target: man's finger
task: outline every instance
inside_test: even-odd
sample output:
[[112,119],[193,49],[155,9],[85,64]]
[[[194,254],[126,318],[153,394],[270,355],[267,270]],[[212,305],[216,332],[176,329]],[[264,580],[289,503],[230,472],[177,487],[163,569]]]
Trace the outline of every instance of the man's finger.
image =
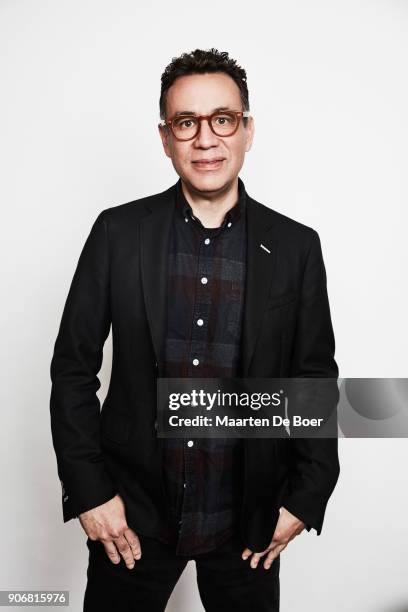
[[266,549],[259,553],[253,553],[251,549],[249,548],[247,548],[243,551],[241,556],[244,560],[245,562],[252,554],[255,555],[261,555],[261,556],[268,552],[269,548],[269,547]]
[[261,554],[259,553],[254,553],[251,559],[250,564],[250,565],[252,569],[256,569],[257,566],[261,557]]
[[123,534],[127,541],[132,552],[133,556],[135,560],[140,560],[142,552],[141,549],[140,541],[136,533],[132,529],[128,528]]
[[111,561],[112,562],[116,564],[120,562],[120,556],[117,549],[115,545],[112,541],[108,541],[110,542],[103,542],[104,547],[106,552],[108,556]]
[[126,565],[129,569],[133,569],[135,562],[132,551],[125,537],[123,535],[114,540],[114,542],[120,554],[124,560]]
[[259,553],[254,553],[251,560],[250,564],[251,568],[255,569],[258,565],[259,561],[268,551],[268,549],[264,551]]
[[269,569],[274,560],[275,560],[280,553],[286,546],[286,544],[282,544],[274,547],[274,549],[269,552],[264,562],[264,567],[265,569]]

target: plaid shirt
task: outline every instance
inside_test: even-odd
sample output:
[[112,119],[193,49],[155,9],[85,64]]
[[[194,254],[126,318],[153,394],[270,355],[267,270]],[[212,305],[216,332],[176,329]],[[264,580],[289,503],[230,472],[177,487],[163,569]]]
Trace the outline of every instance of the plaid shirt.
[[[179,178],[170,242],[168,277],[168,304],[164,372],[166,377],[182,378],[187,377],[232,377],[237,375],[239,365],[246,266],[246,212],[245,189],[242,179],[238,179],[239,198],[237,204],[229,210],[220,228],[205,228],[193,212],[183,193]],[[184,439],[163,439],[163,475],[173,523],[162,535],[162,540],[176,545],[176,554],[185,555],[207,552],[219,546],[238,529],[242,497],[243,475],[243,448],[241,439],[218,439],[214,438]]]

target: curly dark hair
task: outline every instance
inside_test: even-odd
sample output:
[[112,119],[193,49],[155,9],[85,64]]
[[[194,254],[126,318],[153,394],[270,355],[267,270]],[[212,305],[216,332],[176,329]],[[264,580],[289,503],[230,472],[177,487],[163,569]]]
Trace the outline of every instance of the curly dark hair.
[[[184,53],[178,57],[172,58],[171,62],[165,69],[161,77],[161,90],[159,103],[161,120],[166,117],[166,95],[168,90],[177,78],[185,75],[223,72],[229,75],[236,83],[240,91],[242,110],[249,111],[249,95],[248,93],[246,72],[234,59],[230,58],[228,52],[221,52],[214,48],[207,50],[197,49],[189,53]],[[243,118],[244,126],[248,118]]]

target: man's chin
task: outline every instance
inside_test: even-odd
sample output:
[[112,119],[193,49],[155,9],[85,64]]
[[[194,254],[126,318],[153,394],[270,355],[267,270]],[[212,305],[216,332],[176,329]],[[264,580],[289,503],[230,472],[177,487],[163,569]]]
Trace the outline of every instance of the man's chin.
[[190,175],[185,177],[181,176],[181,179],[185,181],[189,187],[195,191],[205,193],[217,192],[225,190],[231,183],[233,179],[224,175],[216,176],[216,173],[212,173],[208,172],[202,176],[192,176]]

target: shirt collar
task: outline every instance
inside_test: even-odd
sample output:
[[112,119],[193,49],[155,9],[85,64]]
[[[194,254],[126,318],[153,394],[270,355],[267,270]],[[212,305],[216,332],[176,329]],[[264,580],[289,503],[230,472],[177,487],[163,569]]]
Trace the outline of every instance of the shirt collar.
[[[221,226],[223,228],[230,222],[236,223],[240,218],[244,216],[246,207],[246,195],[245,186],[241,178],[238,176],[238,200],[234,206],[231,209],[227,211]],[[183,192],[181,179],[179,179],[176,184],[176,208],[178,213],[182,215],[184,219],[191,219],[197,222],[197,224],[203,227],[201,221],[196,217],[195,217],[192,209]]]

